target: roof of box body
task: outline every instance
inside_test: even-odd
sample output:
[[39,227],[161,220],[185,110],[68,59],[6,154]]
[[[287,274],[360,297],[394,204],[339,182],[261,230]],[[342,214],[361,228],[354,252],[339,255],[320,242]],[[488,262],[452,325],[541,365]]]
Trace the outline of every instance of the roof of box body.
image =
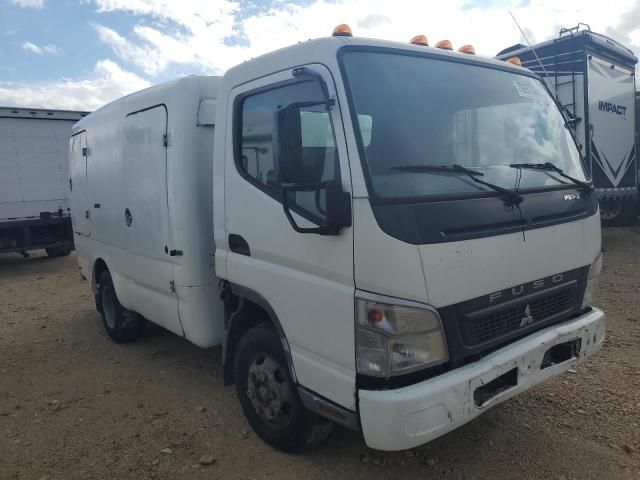
[[105,105],[81,120],[74,127],[75,132],[82,130],[87,123],[94,119],[107,115],[111,112],[117,112],[124,115],[147,108],[176,101],[180,104],[178,94],[183,96],[186,89],[197,89],[201,96],[215,98],[221,81],[221,77],[213,76],[202,76],[190,75],[159,84],[127,95]]

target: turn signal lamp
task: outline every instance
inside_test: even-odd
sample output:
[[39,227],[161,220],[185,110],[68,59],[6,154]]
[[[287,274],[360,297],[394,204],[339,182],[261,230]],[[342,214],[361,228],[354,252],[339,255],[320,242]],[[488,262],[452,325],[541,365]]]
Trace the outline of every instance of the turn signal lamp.
[[463,53],[474,55],[476,54],[474,47],[471,45],[467,44],[462,46],[458,49],[458,52]]
[[411,44],[423,46],[429,46],[427,37],[424,35],[417,35],[412,38],[411,39],[409,43]]
[[508,59],[507,58],[506,63],[507,63],[519,66],[523,66],[519,57],[512,57]]
[[384,314],[383,310],[379,309],[372,309],[368,311],[368,320],[370,325],[375,327],[379,325],[384,319]]
[[336,27],[335,27],[333,31],[332,36],[349,36],[349,37],[353,36],[350,28],[349,25],[345,24],[341,24]]
[[453,50],[453,47],[451,41],[447,40],[441,40],[434,46],[437,48],[438,48],[446,50]]

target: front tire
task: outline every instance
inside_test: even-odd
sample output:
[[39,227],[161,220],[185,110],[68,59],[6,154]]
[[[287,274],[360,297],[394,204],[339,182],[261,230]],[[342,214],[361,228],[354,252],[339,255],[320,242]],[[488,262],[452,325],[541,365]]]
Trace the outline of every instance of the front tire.
[[332,426],[331,422],[307,410],[299,397],[296,386],[291,379],[284,351],[279,336],[270,329],[268,325],[264,324],[250,329],[241,338],[237,347],[234,362],[234,376],[236,388],[243,412],[249,423],[258,436],[269,445],[286,452],[299,452],[310,448],[322,442],[329,434]]
[[144,319],[138,314],[128,310],[123,307],[118,300],[110,273],[106,271],[100,275],[98,289],[99,293],[100,311],[105,329],[110,337],[117,343],[125,343],[133,341],[139,338],[143,334]]

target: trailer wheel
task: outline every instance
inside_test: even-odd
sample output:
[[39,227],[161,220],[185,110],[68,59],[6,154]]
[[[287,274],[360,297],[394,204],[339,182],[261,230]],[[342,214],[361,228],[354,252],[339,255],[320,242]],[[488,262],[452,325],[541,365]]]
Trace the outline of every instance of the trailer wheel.
[[126,343],[137,339],[143,334],[144,321],[143,317],[136,313],[125,309],[120,303],[117,298],[110,273],[105,271],[100,275],[99,284],[99,294],[102,308],[100,312],[102,317],[103,323],[108,334],[116,343]]
[[605,227],[622,226],[629,226],[634,224],[638,206],[635,200],[613,200],[601,203],[601,219],[602,223]]
[[332,427],[331,422],[306,409],[298,395],[297,388],[291,379],[281,341],[278,335],[265,324],[261,324],[247,331],[241,338],[237,347],[234,362],[234,375],[237,392],[244,414],[253,429],[260,438],[268,444],[280,450],[288,452],[299,452],[317,445],[327,437]]
[[71,249],[59,247],[53,247],[51,248],[46,248],[45,250],[48,256],[52,258],[68,256],[71,252]]

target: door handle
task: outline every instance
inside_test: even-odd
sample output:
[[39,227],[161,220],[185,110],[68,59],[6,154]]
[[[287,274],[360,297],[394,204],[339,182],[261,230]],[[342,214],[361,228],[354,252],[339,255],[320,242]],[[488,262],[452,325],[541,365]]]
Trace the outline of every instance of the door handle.
[[239,254],[247,256],[251,256],[249,246],[245,239],[241,236],[236,234],[229,234],[228,239],[229,247],[231,251]]

